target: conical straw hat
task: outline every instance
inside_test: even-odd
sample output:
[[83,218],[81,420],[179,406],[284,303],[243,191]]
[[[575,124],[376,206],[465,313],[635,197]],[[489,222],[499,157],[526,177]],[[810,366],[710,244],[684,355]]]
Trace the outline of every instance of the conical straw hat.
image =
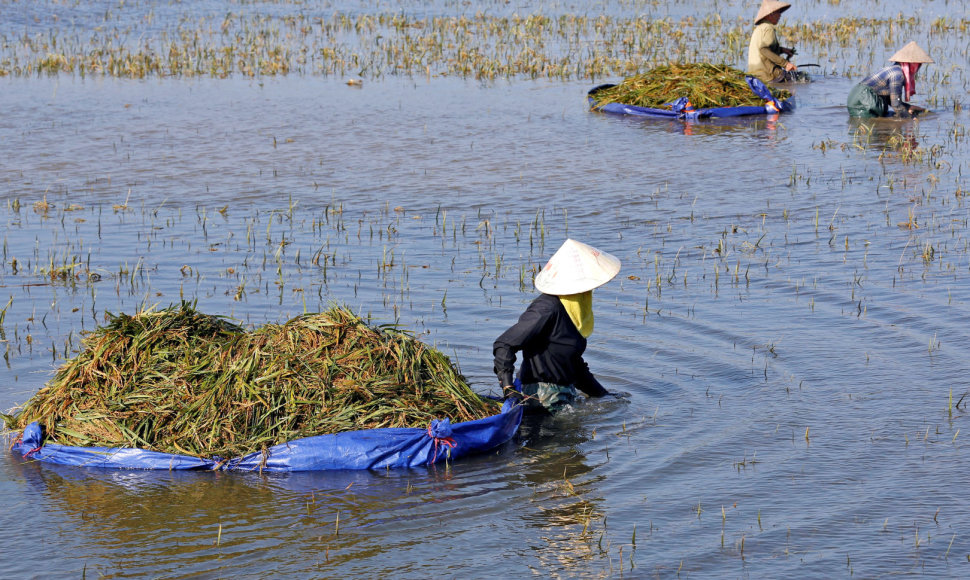
[[620,261],[612,255],[568,238],[535,278],[534,284],[537,290],[545,294],[561,296],[586,292],[607,283],[616,276],[620,269]]
[[889,58],[890,62],[917,63],[934,63],[932,59],[922,48],[917,45],[915,41],[911,41]]
[[762,19],[775,12],[783,12],[792,6],[788,3],[775,0],[763,0],[756,17],[755,24],[759,24]]

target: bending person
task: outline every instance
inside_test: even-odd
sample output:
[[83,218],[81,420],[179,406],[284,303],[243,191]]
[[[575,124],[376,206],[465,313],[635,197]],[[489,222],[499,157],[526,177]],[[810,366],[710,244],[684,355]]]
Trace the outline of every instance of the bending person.
[[[587,339],[593,330],[592,290],[610,281],[620,271],[620,262],[614,256],[568,238],[535,278],[535,287],[541,293],[520,316],[517,322],[496,339],[493,345],[494,369],[506,398],[522,399],[528,407],[555,413],[572,404],[579,390],[591,397],[601,397],[609,393],[590,372],[582,356],[587,346]],[[519,373],[522,390],[518,392],[513,382],[517,351],[523,353]]]
[[934,62],[924,50],[912,40],[889,59],[893,64],[865,78],[849,92],[847,103],[849,114],[853,117],[881,117],[893,114],[898,117],[911,117],[926,109],[907,102],[916,93],[915,84],[916,74],[922,64]]
[[792,6],[788,3],[772,0],[763,0],[755,20],[756,25],[749,42],[747,74],[754,76],[764,82],[783,82],[794,77],[797,69],[796,65],[787,59],[795,54],[795,49],[780,46],[775,27],[779,21],[781,14]]

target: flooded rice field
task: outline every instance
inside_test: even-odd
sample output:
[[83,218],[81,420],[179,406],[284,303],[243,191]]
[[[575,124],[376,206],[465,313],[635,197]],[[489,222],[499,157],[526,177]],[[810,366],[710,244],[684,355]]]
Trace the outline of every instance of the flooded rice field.
[[[531,277],[568,236],[599,247],[623,261],[620,276],[595,292],[596,326],[586,357],[593,374],[620,398],[585,401],[552,420],[526,419],[516,440],[490,454],[427,469],[280,475],[111,471],[38,464],[8,454],[0,460],[1,573],[8,577],[336,577],[724,577],[965,576],[970,565],[970,506],[965,498],[968,452],[970,269],[966,71],[967,19],[952,2],[818,1],[797,4],[783,16],[779,32],[793,41],[814,82],[793,87],[798,108],[791,114],[689,122],[632,118],[589,112],[585,91],[670,58],[741,64],[756,3],[735,2],[376,2],[48,2],[0,2],[0,238],[0,409],[9,410],[32,396],[106,315],[193,301],[200,310],[256,326],[341,304],[381,322],[397,323],[450,354],[481,393],[497,392],[490,345],[535,296]],[[914,101],[932,110],[916,120],[849,120],[844,103],[850,88],[910,39],[921,43],[936,61],[920,72]]]

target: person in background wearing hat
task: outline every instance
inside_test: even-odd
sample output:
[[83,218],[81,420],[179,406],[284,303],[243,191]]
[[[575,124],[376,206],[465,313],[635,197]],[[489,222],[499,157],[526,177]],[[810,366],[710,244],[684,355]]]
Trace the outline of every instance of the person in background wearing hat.
[[749,42],[747,74],[754,76],[764,82],[783,82],[795,76],[797,67],[787,59],[795,54],[794,48],[780,47],[775,28],[783,12],[790,8],[790,4],[774,0],[763,0],[755,20],[756,25]]
[[[535,278],[535,286],[541,293],[528,307],[515,324],[499,336],[493,344],[494,369],[506,398],[520,399],[530,408],[556,413],[573,402],[579,390],[591,397],[601,397],[609,393],[590,372],[582,356],[593,328],[592,291],[614,278],[620,269],[620,261],[612,255],[568,238]],[[513,374],[518,350],[523,353],[519,373],[521,392],[514,387]]]
[[853,117],[877,117],[888,116],[890,107],[896,117],[911,117],[926,109],[907,103],[915,92],[915,80],[916,74],[922,64],[934,62],[924,50],[912,40],[890,58],[891,65],[865,78],[849,92],[847,103],[849,114]]

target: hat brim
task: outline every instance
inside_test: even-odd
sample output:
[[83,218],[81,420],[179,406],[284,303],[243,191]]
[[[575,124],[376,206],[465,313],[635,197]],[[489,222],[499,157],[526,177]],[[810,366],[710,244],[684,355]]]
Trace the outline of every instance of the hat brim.
[[934,63],[933,59],[929,56],[927,52],[920,47],[915,41],[911,41],[889,58],[889,62],[904,63],[912,63],[927,64]]
[[763,4],[755,18],[755,24],[759,24],[767,17],[775,13],[782,13],[789,9],[791,5],[786,3],[778,2],[774,4]]
[[583,293],[604,285],[615,277],[620,271],[621,263],[615,256],[569,238],[536,276],[534,282],[535,288],[540,292],[560,296]]

